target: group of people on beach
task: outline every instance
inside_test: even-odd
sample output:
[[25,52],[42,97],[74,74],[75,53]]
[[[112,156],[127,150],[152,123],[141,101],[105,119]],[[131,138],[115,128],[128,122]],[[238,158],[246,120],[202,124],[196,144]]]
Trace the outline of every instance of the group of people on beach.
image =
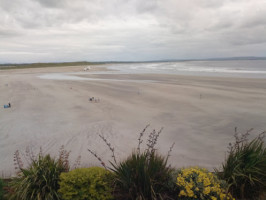
[[99,103],[100,101],[100,99],[99,98],[91,97],[89,99],[90,102]]

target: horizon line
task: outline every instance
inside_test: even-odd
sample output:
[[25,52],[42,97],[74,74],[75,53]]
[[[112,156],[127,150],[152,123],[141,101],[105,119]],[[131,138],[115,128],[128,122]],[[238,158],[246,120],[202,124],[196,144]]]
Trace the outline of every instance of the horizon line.
[[232,60],[265,60],[266,58],[266,57],[254,56],[240,56],[238,57],[223,57],[219,58],[215,57],[211,58],[201,58],[181,59],[166,59],[154,60],[134,61],[120,61],[122,60],[112,61],[108,60],[104,61],[71,61],[45,62],[34,62],[14,63],[0,63],[1,66],[8,65],[25,65],[44,64],[76,64],[80,63],[89,64],[99,64],[118,63],[139,63],[158,62],[171,62],[198,61],[213,61]]

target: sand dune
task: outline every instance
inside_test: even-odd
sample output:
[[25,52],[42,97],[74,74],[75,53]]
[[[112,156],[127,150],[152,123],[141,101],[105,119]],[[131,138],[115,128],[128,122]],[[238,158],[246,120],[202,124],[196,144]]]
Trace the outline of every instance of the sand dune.
[[[38,77],[48,73],[77,72],[82,71],[82,67],[55,68],[12,70],[0,70],[0,172],[7,176],[13,173],[13,154],[17,149],[24,151],[28,145],[37,153],[41,146],[44,152],[57,155],[61,145],[65,145],[66,150],[71,150],[70,160],[74,161],[81,154],[82,166],[99,165],[98,161],[88,152],[87,148],[94,150],[105,160],[111,159],[111,155],[103,141],[99,138],[98,134],[102,134],[112,143],[119,158],[123,160],[137,145],[138,134],[147,124],[151,125],[147,133],[153,129],[164,128],[158,143],[158,148],[162,154],[166,154],[174,141],[175,146],[171,155],[170,161],[173,166],[180,167],[191,165],[199,165],[211,169],[219,166],[224,159],[227,145],[233,139],[234,127],[238,127],[240,132],[255,127],[255,134],[266,129],[266,79],[217,78],[154,74],[82,74],[74,75],[83,78],[79,80],[61,80],[43,79]],[[88,97],[95,97],[100,99],[99,103],[90,102]],[[3,105],[9,102],[13,106],[9,109],[4,109]],[[103,66],[96,66],[93,70],[103,70]]]

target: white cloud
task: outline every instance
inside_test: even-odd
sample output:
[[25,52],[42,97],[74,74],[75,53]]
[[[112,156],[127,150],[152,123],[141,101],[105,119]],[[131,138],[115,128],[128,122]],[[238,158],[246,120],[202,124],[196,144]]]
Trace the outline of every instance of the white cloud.
[[246,55],[262,56],[266,49],[266,0],[195,0],[149,0],[145,1],[137,0],[112,0],[108,1],[100,0],[78,0],[74,1],[68,0],[60,0],[56,1],[48,0],[0,0],[0,62],[44,62],[90,60],[94,61],[113,60],[142,60],[195,58],[237,56]]

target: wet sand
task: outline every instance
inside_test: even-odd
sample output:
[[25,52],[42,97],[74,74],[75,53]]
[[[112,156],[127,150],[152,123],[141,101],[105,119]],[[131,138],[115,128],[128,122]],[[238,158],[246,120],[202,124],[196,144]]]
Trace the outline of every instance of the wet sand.
[[[227,144],[233,140],[234,128],[238,127],[239,133],[255,127],[254,135],[266,129],[266,80],[262,79],[199,77],[161,74],[88,74],[82,71],[84,67],[59,67],[53,68],[10,70],[0,70],[0,171],[3,175],[8,176],[14,173],[13,154],[17,149],[23,151],[29,146],[36,154],[41,146],[44,153],[50,153],[57,156],[61,145],[71,152],[70,156],[71,164],[81,154],[81,166],[99,165],[98,161],[89,153],[87,149],[95,150],[106,162],[111,159],[111,154],[107,147],[97,134],[101,134],[108,139],[115,148],[116,158],[123,159],[137,146],[139,133],[148,123],[150,126],[145,136],[153,129],[159,130],[164,127],[159,139],[157,149],[165,156],[174,141],[175,145],[169,160],[172,166],[180,167],[196,165],[212,169],[219,166],[224,159],[227,148]],[[39,77],[48,73],[61,73],[65,72],[82,72],[74,75],[83,79],[77,80],[63,80],[43,79]],[[100,102],[96,103],[89,101],[90,97],[100,98]],[[104,70],[104,66],[94,66],[93,71]],[[10,101],[12,107],[6,110],[2,107]],[[145,147],[145,141],[141,147]]]

